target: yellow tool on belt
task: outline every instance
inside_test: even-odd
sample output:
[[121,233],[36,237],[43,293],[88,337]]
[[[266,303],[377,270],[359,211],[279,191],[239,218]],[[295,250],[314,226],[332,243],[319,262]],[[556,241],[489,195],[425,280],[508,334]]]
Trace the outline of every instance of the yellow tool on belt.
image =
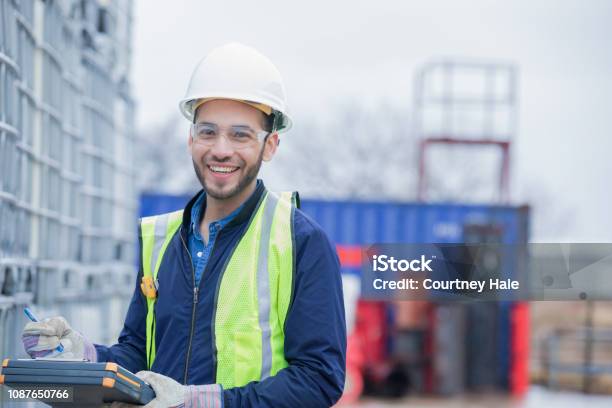
[[141,285],[140,285],[142,293],[148,298],[151,299],[155,299],[157,296],[157,282],[156,282],[149,276],[143,276],[141,281]]

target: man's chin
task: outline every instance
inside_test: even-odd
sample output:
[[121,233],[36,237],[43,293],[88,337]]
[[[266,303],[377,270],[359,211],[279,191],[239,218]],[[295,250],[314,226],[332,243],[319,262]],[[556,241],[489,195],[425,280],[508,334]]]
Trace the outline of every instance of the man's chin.
[[230,185],[224,185],[220,186],[215,183],[206,183],[206,194],[216,199],[227,199],[232,197],[238,194],[237,187],[234,182]]

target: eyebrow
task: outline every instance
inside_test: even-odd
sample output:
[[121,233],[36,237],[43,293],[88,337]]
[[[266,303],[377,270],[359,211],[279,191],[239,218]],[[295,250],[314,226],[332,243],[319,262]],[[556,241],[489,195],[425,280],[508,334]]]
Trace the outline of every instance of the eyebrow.
[[[237,129],[248,130],[255,132],[255,130],[248,125],[244,124],[238,124],[236,125],[231,125],[230,127],[234,129],[239,128]],[[209,122],[197,122],[196,124],[197,124],[205,125],[213,127],[218,128],[220,127],[215,123]]]

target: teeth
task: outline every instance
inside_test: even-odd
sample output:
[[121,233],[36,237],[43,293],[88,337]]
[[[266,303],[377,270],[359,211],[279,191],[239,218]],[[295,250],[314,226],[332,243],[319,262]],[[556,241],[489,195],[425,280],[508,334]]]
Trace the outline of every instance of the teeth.
[[215,172],[226,173],[230,173],[236,170],[238,168],[236,167],[228,167],[214,166],[210,166],[210,169]]

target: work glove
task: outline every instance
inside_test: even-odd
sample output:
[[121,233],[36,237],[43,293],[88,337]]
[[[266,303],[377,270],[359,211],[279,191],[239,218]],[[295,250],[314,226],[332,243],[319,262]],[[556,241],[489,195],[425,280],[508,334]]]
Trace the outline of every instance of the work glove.
[[[163,375],[149,371],[141,371],[135,374],[151,386],[155,392],[156,397],[143,407],[146,408],[175,408],[179,407],[183,408],[223,408],[222,386],[218,384],[200,385],[196,386],[192,385],[182,385],[173,379]],[[140,405],[135,405],[119,402],[113,402],[110,408],[144,408]]]
[[[97,353],[94,345],[78,332],[72,329],[64,317],[59,316],[45,319],[39,322],[30,322],[26,324],[22,332],[22,341],[26,352],[33,358],[44,357],[48,358],[69,359],[85,359],[91,362],[97,362]],[[56,349],[61,344],[63,348],[61,352]]]

